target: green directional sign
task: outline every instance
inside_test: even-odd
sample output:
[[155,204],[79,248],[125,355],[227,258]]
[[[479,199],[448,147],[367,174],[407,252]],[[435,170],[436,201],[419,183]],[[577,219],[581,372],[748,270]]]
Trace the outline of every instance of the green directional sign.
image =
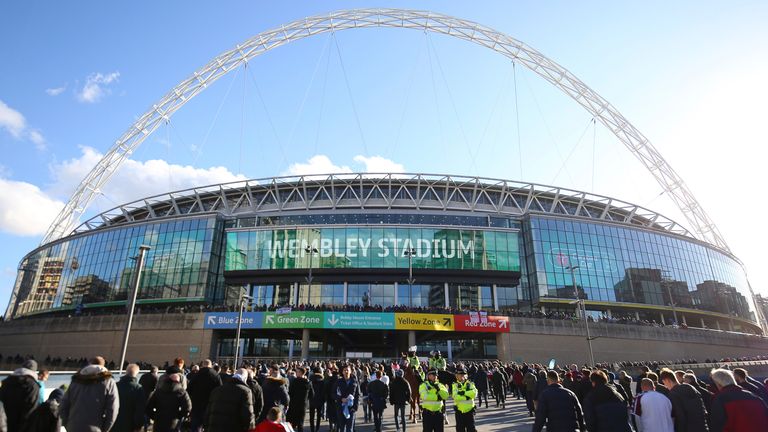
[[323,312],[293,312],[282,314],[269,312],[264,314],[264,321],[263,328],[323,328]]
[[363,329],[390,330],[395,328],[394,313],[348,312],[325,312],[323,327],[327,329],[331,328],[344,329]]

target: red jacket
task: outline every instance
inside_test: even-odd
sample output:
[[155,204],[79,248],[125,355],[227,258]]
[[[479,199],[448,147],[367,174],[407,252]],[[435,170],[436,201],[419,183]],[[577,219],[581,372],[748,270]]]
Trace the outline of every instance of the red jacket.
[[280,423],[271,421],[266,419],[259,423],[253,431],[256,432],[285,432],[286,430],[284,426]]
[[516,370],[513,375],[513,383],[518,387],[522,386],[523,382],[523,374],[518,370]]
[[741,432],[768,431],[768,408],[761,399],[735,385],[729,385],[721,389],[715,396],[712,402],[711,423],[711,432]]

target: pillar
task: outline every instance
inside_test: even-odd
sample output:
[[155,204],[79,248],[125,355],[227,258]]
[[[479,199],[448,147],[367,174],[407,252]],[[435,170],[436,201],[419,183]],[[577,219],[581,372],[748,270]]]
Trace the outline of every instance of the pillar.
[[499,309],[498,305],[497,286],[498,285],[494,284],[493,283],[492,288],[493,303],[494,311],[496,311],[496,313]]
[[700,318],[701,322],[701,328],[706,328],[706,325],[703,318],[704,317]]
[[348,283],[345,281],[343,285],[343,302],[345,305],[348,304]]
[[399,288],[398,290],[399,285],[398,282],[395,282],[394,285],[394,305],[399,305],[399,301],[398,294]]
[[415,331],[411,330],[409,331],[408,332],[408,347],[415,346],[416,344],[416,336]]
[[512,361],[510,341],[511,337],[511,333],[496,333],[496,342],[497,356],[500,361],[504,362],[508,362]]
[[639,322],[640,318],[639,313],[638,311],[635,311],[635,316],[636,320],[638,320]]
[[289,361],[293,360],[294,348],[294,341],[293,339],[289,339],[288,344],[288,359]]
[[447,340],[447,360],[448,362],[452,362],[453,361],[452,352],[452,342],[451,340]]
[[732,320],[729,320],[728,325],[729,331],[734,331],[733,322]]
[[687,323],[686,318],[684,314],[681,314],[682,322],[684,324],[687,326]]
[[606,311],[606,315],[608,318],[612,318],[612,313],[611,309],[607,309]]
[[444,296],[445,308],[450,308],[449,295],[449,289],[448,284],[446,281],[444,284]]
[[717,330],[722,330],[720,325],[720,321],[718,320],[715,321]]
[[660,322],[662,325],[666,325],[663,312],[660,312]]
[[306,328],[302,330],[302,338],[301,355],[301,359],[304,360],[310,359],[309,358],[310,331]]

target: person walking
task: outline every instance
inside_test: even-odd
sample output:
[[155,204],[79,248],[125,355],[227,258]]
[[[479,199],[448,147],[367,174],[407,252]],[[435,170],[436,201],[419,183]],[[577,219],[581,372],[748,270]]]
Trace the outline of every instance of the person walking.
[[437,370],[432,369],[428,371],[427,380],[420,385],[419,389],[422,411],[422,416],[423,432],[443,432],[445,416],[443,412],[444,402],[450,396],[445,386],[438,381],[437,376]]
[[758,381],[751,377],[745,369],[741,368],[734,368],[733,373],[734,377],[738,386],[750,392],[761,399],[768,405],[768,390]]
[[310,382],[305,376],[307,371],[305,367],[301,366],[296,369],[296,376],[290,384],[289,389],[289,396],[290,402],[288,412],[286,416],[286,421],[291,424],[296,432],[303,432],[303,428],[306,412],[309,405],[309,400],[314,397],[313,388]]
[[561,385],[559,376],[556,371],[551,370],[546,373],[547,386],[542,392],[538,400],[534,424],[532,432],[541,432],[545,425],[547,432],[563,432],[586,431],[584,418],[581,406],[575,394]]
[[352,376],[350,364],[347,364],[342,367],[342,375],[336,382],[334,394],[338,409],[336,418],[339,432],[354,432],[355,420],[355,415],[359,405],[360,393],[360,389],[356,377]]
[[269,411],[266,418],[253,429],[253,432],[294,432],[289,423],[283,422],[282,410],[278,407],[272,407]]
[[374,432],[381,432],[383,412],[387,407],[386,403],[389,396],[389,386],[382,380],[383,374],[382,370],[376,370],[375,375],[375,379],[368,384],[368,395],[372,413],[374,424]]
[[672,408],[674,415],[675,432],[704,432],[709,431],[707,417],[707,413],[702,397],[696,389],[689,384],[683,383],[679,383],[676,374],[669,369],[665,368],[659,372],[659,380],[669,391],[669,398],[672,404]]
[[150,373],[145,373],[140,377],[138,382],[142,387],[144,391],[145,397],[147,400],[154,391],[157,385],[159,378],[158,371],[158,367],[154,365],[150,367]]
[[534,404],[536,388],[537,378],[533,370],[529,368],[524,375],[523,382],[525,389],[525,396],[526,406],[529,412],[529,416],[532,417],[534,416],[535,404]]
[[264,405],[264,399],[263,390],[261,386],[257,380],[255,374],[255,370],[247,368],[248,375],[246,380],[246,384],[251,391],[253,408],[254,415],[259,415],[263,409]]
[[31,415],[38,405],[40,385],[37,380],[37,362],[31,359],[26,361],[9,376],[3,380],[0,386],[0,400],[3,404],[5,409],[7,426],[9,431],[13,432],[21,430]]
[[523,383],[523,375],[519,367],[515,366],[513,369],[512,378],[512,382],[514,386],[514,394],[518,400],[525,397],[525,387]]
[[338,428],[337,414],[338,410],[335,395],[336,384],[338,380],[338,372],[333,365],[326,369],[326,377],[324,382],[325,398],[326,403],[325,410],[325,414],[329,424],[329,428],[331,432],[336,432]]
[[319,432],[320,426],[320,422],[323,417],[325,402],[325,397],[324,376],[321,368],[316,366],[313,370],[313,373],[309,379],[313,389],[313,397],[310,398],[309,405],[310,431],[313,432]]
[[674,423],[672,417],[672,403],[669,398],[656,391],[654,382],[648,378],[642,378],[640,383],[642,392],[635,397],[632,413],[638,432],[675,432]]
[[394,407],[394,420],[397,432],[406,432],[405,404],[410,402],[411,394],[411,388],[409,383],[403,376],[404,374],[402,369],[400,369],[395,371],[395,376],[390,385],[390,402]]
[[478,395],[478,406],[482,407],[483,399],[485,402],[485,408],[488,408],[488,396],[489,382],[487,373],[484,366],[481,365],[478,369],[476,373],[472,377],[476,387]]
[[712,401],[711,432],[737,432],[768,431],[768,408],[760,398],[741,388],[737,385],[732,372],[725,369],[716,369],[711,372],[711,378],[718,390]]
[[117,418],[110,432],[133,432],[142,428],[145,423],[145,411],[147,399],[137,377],[139,370],[139,366],[135,364],[129,364],[126,368],[125,373],[116,384],[120,403]]
[[192,403],[192,409],[190,413],[190,425],[192,432],[201,432],[206,408],[213,390],[222,385],[221,377],[212,368],[212,362],[208,359],[204,359],[200,364],[200,370],[189,379],[187,391]]
[[271,364],[269,371],[270,375],[266,377],[263,383],[262,388],[264,399],[262,411],[259,417],[260,421],[265,418],[271,408],[276,406],[281,408],[281,413],[289,404],[290,400],[288,392],[288,381],[280,375],[280,367],[276,364]]
[[[52,391],[46,401],[35,409],[26,424],[22,432],[59,432],[61,429],[61,420],[59,414],[59,410],[60,402],[64,394],[62,389],[57,388]],[[8,432],[7,429],[5,431],[0,425],[0,432]]]
[[624,399],[614,388],[607,385],[608,380],[607,376],[604,372],[599,371],[592,372],[589,378],[593,388],[585,398],[584,407],[584,416],[587,428],[591,432],[632,432],[628,417],[628,411]]
[[239,369],[232,377],[224,382],[222,386],[216,387],[211,393],[204,417],[204,431],[209,432],[244,432],[253,428],[256,423],[256,416],[253,409],[253,398],[252,393],[246,382],[247,370]]
[[491,380],[497,409],[500,404],[503,410],[505,407],[505,384],[504,377],[498,367],[494,367],[493,374]]
[[60,407],[60,413],[62,424],[67,431],[77,432],[81,431],[98,432],[108,432],[112,427],[117,417],[119,410],[119,398],[116,383],[112,378],[112,374],[104,367],[105,363],[103,357],[97,356],[91,360],[89,365],[83,368],[74,375],[71,383],[64,395]]
[[181,374],[177,373],[169,373],[166,379],[161,379],[158,384],[157,389],[155,390],[147,403],[146,410],[147,416],[154,422],[152,432],[171,432],[176,431],[183,419],[188,416],[192,408],[192,403],[187,391],[183,388]]
[[456,432],[476,432],[475,423],[475,398],[477,394],[477,388],[471,381],[467,379],[467,373],[463,367],[458,367],[455,372],[456,380],[453,385],[451,394],[455,404],[454,408],[455,412],[456,428]]

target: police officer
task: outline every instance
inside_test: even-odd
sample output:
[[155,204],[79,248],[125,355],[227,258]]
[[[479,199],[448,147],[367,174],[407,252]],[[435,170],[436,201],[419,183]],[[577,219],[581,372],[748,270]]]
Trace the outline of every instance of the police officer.
[[441,351],[436,351],[433,356],[429,361],[430,369],[435,369],[438,371],[445,371],[447,366],[446,360],[442,356]]
[[407,366],[410,366],[416,368],[416,369],[420,369],[420,362],[416,354],[416,350],[414,349],[410,350],[410,348],[408,352],[407,362]]
[[477,395],[477,389],[475,385],[467,379],[467,372],[460,366],[455,371],[456,381],[452,387],[452,394],[455,404],[456,432],[476,432],[475,423],[475,404],[474,400]]
[[444,421],[445,417],[443,411],[444,405],[444,401],[448,399],[449,395],[448,391],[445,386],[438,381],[437,376],[437,371],[431,368],[427,375],[427,380],[420,385],[419,390],[421,401],[423,424],[423,432],[444,432]]

